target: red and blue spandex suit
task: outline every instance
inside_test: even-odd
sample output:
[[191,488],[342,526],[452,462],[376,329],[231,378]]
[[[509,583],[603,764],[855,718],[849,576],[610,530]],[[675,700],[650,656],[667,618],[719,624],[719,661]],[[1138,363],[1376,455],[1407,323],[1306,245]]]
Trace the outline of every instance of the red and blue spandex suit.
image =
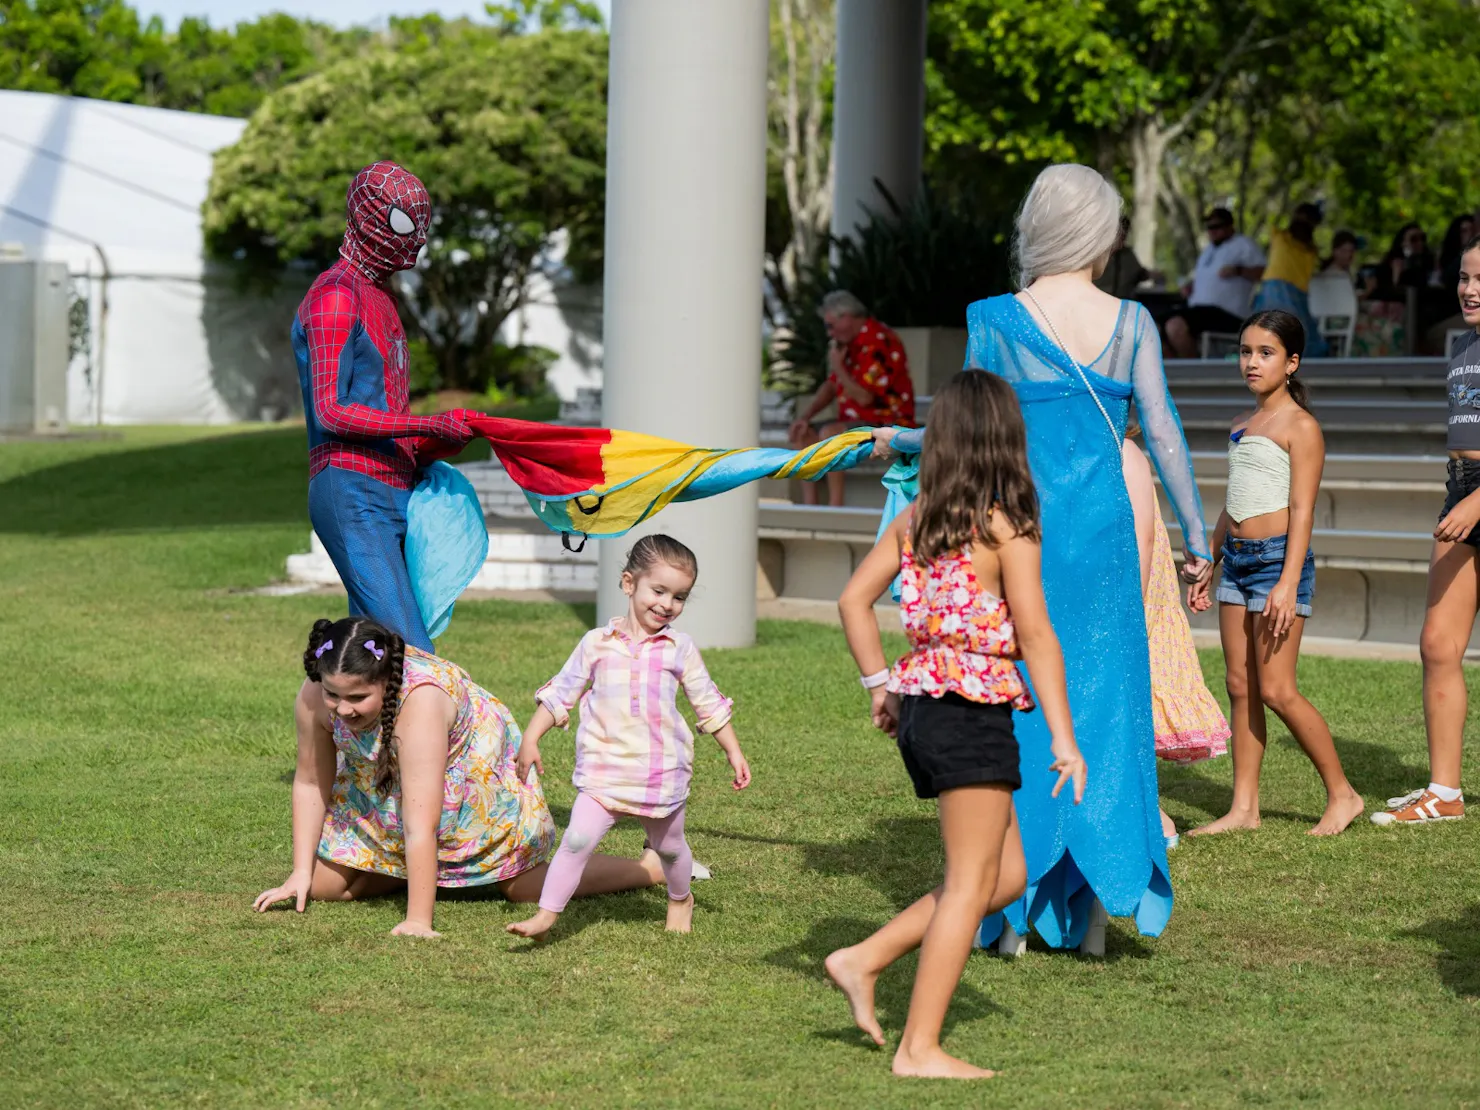
[[417,177],[392,162],[381,162],[362,170],[349,186],[347,226],[338,261],[317,279],[299,307],[292,331],[307,424],[310,462],[309,507],[311,521],[347,588],[350,614],[373,617],[422,650],[433,650],[411,586],[405,560],[406,511],[419,463],[469,441],[472,430],[454,413],[422,418],[408,413],[408,347],[394,300],[384,286],[394,272],[412,269],[427,236],[431,200]]

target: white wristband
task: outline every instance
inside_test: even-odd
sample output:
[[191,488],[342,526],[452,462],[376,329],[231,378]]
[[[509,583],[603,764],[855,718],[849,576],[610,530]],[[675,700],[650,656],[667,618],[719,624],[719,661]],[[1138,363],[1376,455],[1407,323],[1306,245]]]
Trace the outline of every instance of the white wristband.
[[890,678],[890,673],[888,669],[883,669],[873,674],[861,677],[859,681],[864,688],[872,690],[886,684]]

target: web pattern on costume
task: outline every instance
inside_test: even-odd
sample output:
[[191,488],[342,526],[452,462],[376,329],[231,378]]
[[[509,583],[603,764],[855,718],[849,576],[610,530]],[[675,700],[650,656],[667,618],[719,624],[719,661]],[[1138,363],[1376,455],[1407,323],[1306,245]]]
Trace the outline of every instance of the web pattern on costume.
[[420,417],[409,414],[409,352],[395,302],[382,283],[395,272],[413,267],[426,238],[431,206],[425,189],[413,175],[392,163],[381,162],[358,173],[348,191],[348,223],[339,261],[316,280],[298,310],[293,333],[309,428],[311,478],[330,465],[360,473],[405,490],[413,486],[418,453],[433,446],[433,441],[466,442],[470,432],[457,416]]

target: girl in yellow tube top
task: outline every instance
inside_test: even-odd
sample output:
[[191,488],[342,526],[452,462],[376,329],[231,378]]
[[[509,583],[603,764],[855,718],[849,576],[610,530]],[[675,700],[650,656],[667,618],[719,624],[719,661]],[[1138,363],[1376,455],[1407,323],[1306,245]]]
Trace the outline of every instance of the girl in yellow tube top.
[[[1306,339],[1304,325],[1291,313],[1272,309],[1251,315],[1240,332],[1240,371],[1256,402],[1253,412],[1238,417],[1230,434],[1228,491],[1211,546],[1223,569],[1217,593],[1233,733],[1234,795],[1230,813],[1190,835],[1259,827],[1259,775],[1266,742],[1265,707],[1275,711],[1319,771],[1327,792],[1327,806],[1312,835],[1340,834],[1363,812],[1364,803],[1346,779],[1329,729],[1321,714],[1296,688],[1296,666],[1305,620],[1311,615],[1315,581],[1314,559],[1310,549],[1315,503],[1326,453],[1320,426],[1307,407],[1304,385],[1295,378]],[[1207,578],[1189,591],[1189,601],[1199,612],[1210,606]]]

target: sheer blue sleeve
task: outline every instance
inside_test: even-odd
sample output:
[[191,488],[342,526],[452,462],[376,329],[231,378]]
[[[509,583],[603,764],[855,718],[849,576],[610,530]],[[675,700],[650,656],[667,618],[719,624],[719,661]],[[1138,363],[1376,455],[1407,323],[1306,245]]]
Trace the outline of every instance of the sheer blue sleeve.
[[[968,310],[968,326],[970,334],[963,370],[986,370],[985,361],[978,351],[979,339],[984,330],[979,326],[973,326],[976,322],[971,317],[977,306],[973,305]],[[918,428],[903,430],[898,433],[891,442],[891,447],[902,456],[917,456],[923,448],[924,426]]]
[[904,456],[914,456],[919,454],[923,447],[924,427],[901,429],[889,443],[893,450]]
[[1163,487],[1171,501],[1183,531],[1184,546],[1196,556],[1209,559],[1205,522],[1190,455],[1180,419],[1166,381],[1157,329],[1148,311],[1139,304],[1136,308],[1135,347],[1131,382],[1143,435]]

